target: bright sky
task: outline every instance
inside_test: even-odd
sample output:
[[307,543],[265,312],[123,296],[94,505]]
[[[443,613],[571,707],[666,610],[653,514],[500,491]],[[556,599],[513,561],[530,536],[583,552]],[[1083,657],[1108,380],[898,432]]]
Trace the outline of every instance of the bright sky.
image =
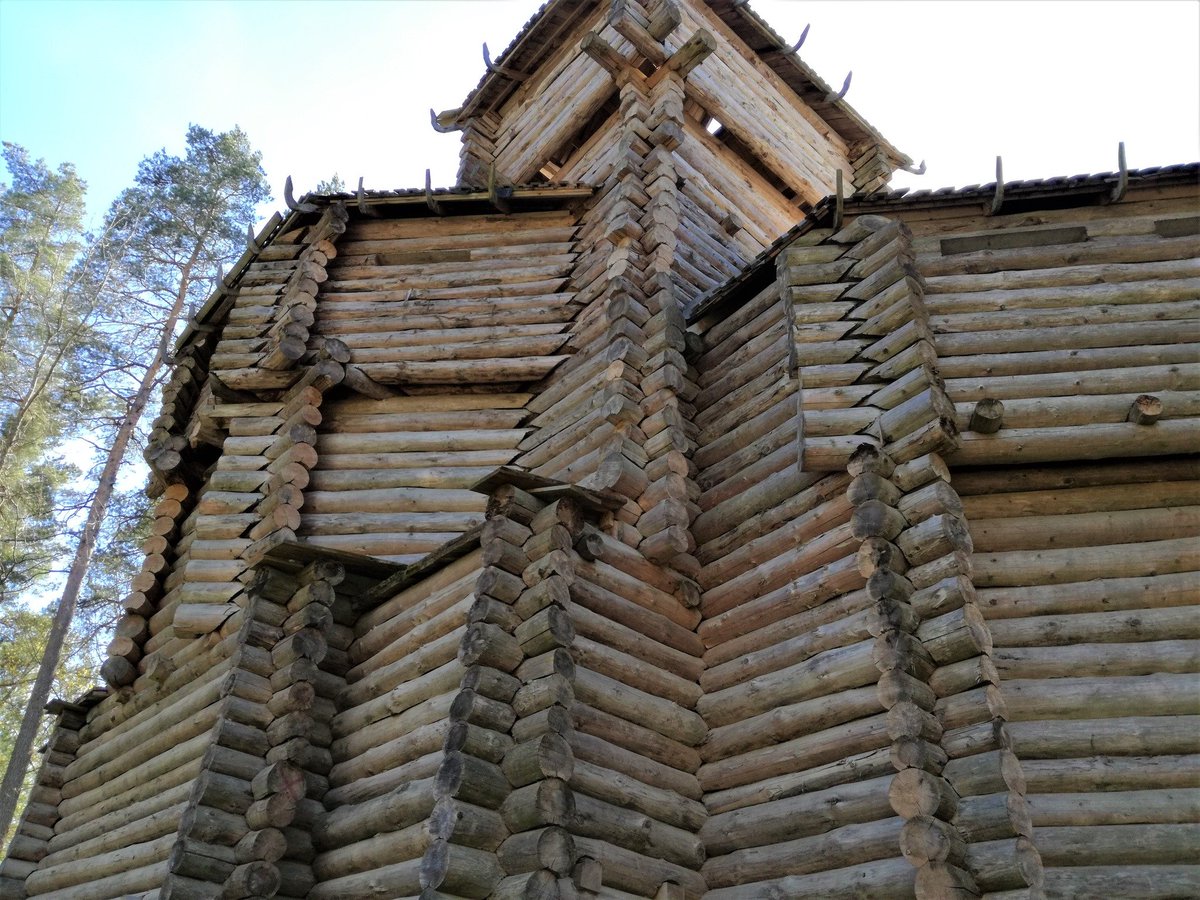
[[[260,150],[279,207],[284,177],[291,173],[299,195],[336,171],[352,187],[361,174],[370,188],[418,187],[431,167],[435,186],[454,182],[458,137],[433,133],[427,110],[457,107],[482,74],[481,43],[497,57],[537,7],[537,0],[449,0],[378,2],[179,0],[172,2],[100,0],[0,0],[0,135],[54,164],[71,160],[91,186],[92,210],[98,214],[132,177],[139,159],[162,146],[178,152],[190,121],[220,130],[239,123]],[[1119,140],[1125,140],[1132,168],[1200,159],[1200,3],[1190,0],[1091,2],[947,2],[752,0],[752,7],[791,41],[811,22],[802,57],[836,87],[854,70],[848,101],[914,160],[928,160],[926,176],[899,175],[893,184],[932,188],[990,182],[1000,153],[1007,180],[1114,170]]]

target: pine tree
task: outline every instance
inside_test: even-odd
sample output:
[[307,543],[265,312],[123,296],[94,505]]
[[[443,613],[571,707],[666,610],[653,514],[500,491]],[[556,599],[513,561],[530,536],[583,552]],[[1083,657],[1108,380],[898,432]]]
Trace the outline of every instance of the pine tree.
[[219,134],[194,125],[189,128],[184,156],[171,156],[164,149],[141,162],[134,184],[115,201],[106,221],[103,240],[113,251],[94,255],[105,263],[104,277],[92,279],[107,315],[107,371],[114,374],[104,386],[120,400],[122,407],[54,617],[47,644],[0,791],[0,834],[6,833],[14,815],[18,791],[30,759],[34,737],[75,612],[80,593],[116,484],[118,474],[169,357],[177,326],[186,311],[199,306],[217,269],[240,256],[246,221],[253,219],[257,205],[270,198],[258,153],[252,150],[245,134],[238,129]]

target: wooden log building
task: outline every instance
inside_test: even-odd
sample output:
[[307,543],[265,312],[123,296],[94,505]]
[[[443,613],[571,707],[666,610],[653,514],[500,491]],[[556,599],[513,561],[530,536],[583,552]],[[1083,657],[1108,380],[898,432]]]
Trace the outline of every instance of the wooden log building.
[[907,194],[883,187],[895,168],[909,163],[742,2],[727,0],[550,0],[459,108],[435,116],[435,126],[463,132],[458,186],[306,197],[270,221],[184,335],[148,452],[158,513],[103,671],[108,687],[50,707],[57,725],[0,878],[6,898],[590,898],[1193,897],[1200,894],[1200,165]]

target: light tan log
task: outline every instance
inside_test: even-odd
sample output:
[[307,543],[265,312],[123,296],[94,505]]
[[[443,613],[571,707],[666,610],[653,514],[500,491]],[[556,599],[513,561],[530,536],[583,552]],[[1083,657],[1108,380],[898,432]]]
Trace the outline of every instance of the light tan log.
[[[914,883],[917,871],[904,858],[896,857],[808,875],[794,875],[757,883],[754,889],[784,897],[819,897],[831,900],[854,900],[863,896],[865,891],[869,891],[868,896],[885,900],[914,897]],[[737,900],[745,894],[742,886],[713,889],[705,895],[706,900]]]
[[1200,548],[1194,538],[1053,550],[1019,551],[975,554],[973,558],[974,582],[978,587],[1047,585],[1101,578],[1121,578],[1200,571]]
[[865,823],[846,825],[823,834],[758,847],[736,850],[724,855],[710,857],[701,871],[710,888],[731,888],[741,885],[746,886],[769,879],[809,874],[894,857],[899,845],[902,819],[894,817]]

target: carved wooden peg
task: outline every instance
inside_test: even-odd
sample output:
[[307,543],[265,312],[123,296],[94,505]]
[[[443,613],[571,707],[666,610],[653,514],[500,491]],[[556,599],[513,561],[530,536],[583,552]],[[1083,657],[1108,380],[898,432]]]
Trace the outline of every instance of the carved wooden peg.
[[787,53],[795,53],[799,51],[805,42],[810,30],[811,22],[804,27],[804,28],[797,42],[789,46],[784,42],[780,42],[779,51]]
[[285,179],[284,194],[285,203],[290,210],[304,213],[315,212],[318,208],[316,204],[307,202],[299,203],[295,200],[293,192],[293,183],[290,175]]
[[435,198],[432,190],[431,181],[431,169],[426,169],[425,175],[424,192],[426,203],[429,209],[437,215],[441,216],[445,214],[442,206]]
[[364,216],[373,217],[378,217],[379,211],[367,205],[364,184],[364,179],[360,175],[358,182],[356,193],[356,203],[359,213]]
[[252,222],[247,224],[247,248],[251,253],[255,253],[259,252],[261,248],[257,242]]
[[989,434],[996,433],[1003,425],[1004,406],[1001,400],[992,398],[985,398],[978,401],[969,421],[968,429],[978,433]]
[[1132,404],[1127,415],[1127,421],[1133,423],[1141,425],[1153,425],[1161,416],[1163,409],[1163,404],[1160,398],[1144,394],[1137,397]]
[[520,82],[526,80],[528,76],[524,73],[494,63],[491,58],[487,43],[485,41],[482,46],[482,52],[485,65],[489,72],[502,75],[514,81]]
[[1128,184],[1128,168],[1126,160],[1125,145],[1123,141],[1118,144],[1118,162],[1119,166],[1118,181],[1114,187],[1110,197],[1110,202],[1119,202],[1124,196],[1126,192]]
[[848,73],[840,90],[836,92],[829,92],[824,99],[828,102],[834,102],[842,99],[846,96],[851,84],[853,73],[851,69]]
[[1003,203],[1004,195],[1004,185],[1002,161],[1002,157],[998,155],[996,158],[996,189],[988,211],[988,215],[994,215],[998,213]]
[[431,124],[435,132],[442,134],[451,133],[458,130],[452,127],[441,125],[435,110],[431,107],[429,111]]

